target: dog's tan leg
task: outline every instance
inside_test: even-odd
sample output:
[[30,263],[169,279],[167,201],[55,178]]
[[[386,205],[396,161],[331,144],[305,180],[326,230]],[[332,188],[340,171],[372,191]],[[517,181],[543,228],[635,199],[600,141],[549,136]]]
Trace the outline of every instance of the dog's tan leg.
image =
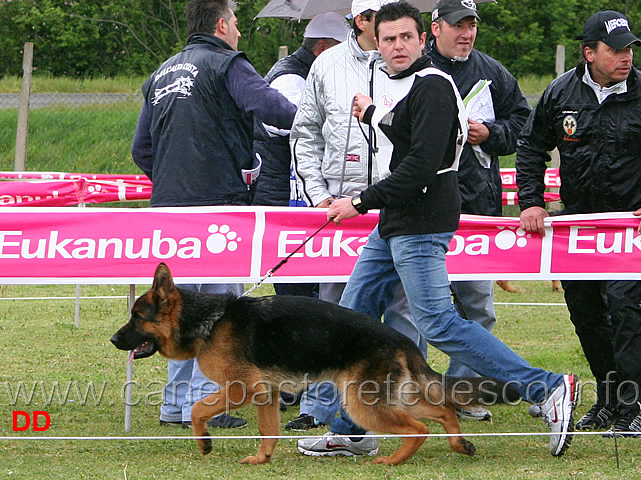
[[506,280],[497,280],[496,282],[504,291],[512,293],[523,293],[522,290],[517,288],[512,285],[510,281]]
[[437,416],[430,418],[436,421],[442,425],[448,435],[457,435],[448,437],[448,439],[450,446],[455,452],[468,455],[474,455],[476,450],[473,444],[461,436],[461,431],[455,408],[450,405],[445,406],[432,406],[441,410]]
[[562,292],[562,288],[561,281],[557,280],[552,280],[552,290],[555,292]]
[[[387,408],[365,407],[359,406],[355,409],[347,409],[348,412],[358,424],[369,430],[386,433],[397,434],[428,434],[429,430],[428,426],[421,422],[411,417],[407,412],[400,410],[391,410]],[[391,455],[386,457],[382,456],[375,459],[372,463],[376,464],[395,465],[402,463],[414,455],[425,441],[426,437],[405,437],[401,447]]]
[[[279,395],[277,390],[272,393],[258,396],[256,400],[257,418],[260,435],[273,437],[279,435],[280,427],[280,420]],[[254,465],[267,463],[271,459],[278,440],[275,438],[267,438],[262,440],[258,451],[255,456],[249,456],[242,460],[241,463]],[[271,399],[264,402],[260,399],[267,395],[271,395]]]
[[[407,437],[403,439],[403,443],[401,447],[391,455],[386,457],[382,456],[375,459],[372,463],[376,464],[393,465],[397,465],[404,462],[415,454],[425,441],[427,437]],[[429,434],[429,427],[420,421],[416,420],[405,414],[407,417],[402,419],[408,423],[404,424],[395,424],[384,430],[386,432],[397,434],[409,433],[412,434]]]
[[[224,412],[229,408],[230,410],[239,408],[251,401],[251,397],[248,392],[240,388],[233,387],[229,390],[222,385],[219,391],[208,396],[195,403],[192,409],[192,427],[194,436],[210,436],[207,427],[207,423],[211,418]],[[207,456],[212,450],[212,443],[210,439],[197,439],[197,443],[202,454]]]

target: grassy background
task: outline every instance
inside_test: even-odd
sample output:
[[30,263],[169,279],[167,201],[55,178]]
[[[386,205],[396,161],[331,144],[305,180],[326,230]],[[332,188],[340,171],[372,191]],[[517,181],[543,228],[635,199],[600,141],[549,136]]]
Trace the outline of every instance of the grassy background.
[[[81,300],[80,328],[73,327],[74,300],[0,300],[0,330],[2,337],[0,385],[0,436],[12,437],[0,440],[0,478],[23,479],[152,479],[215,478],[406,479],[520,479],[639,478],[641,474],[641,440],[618,440],[619,470],[616,465],[614,441],[596,436],[576,436],[569,452],[560,459],[549,455],[549,436],[468,437],[477,446],[477,455],[471,458],[451,452],[445,438],[429,438],[419,452],[405,464],[397,467],[373,466],[364,458],[305,458],[296,451],[294,440],[281,440],[271,464],[256,467],[240,465],[238,461],[257,450],[258,440],[215,440],[213,453],[202,458],[193,440],[18,440],[26,436],[124,436],[123,386],[126,376],[125,353],[114,349],[108,338],[128,319],[125,299]],[[575,371],[584,381],[592,380],[560,294],[552,292],[549,282],[513,282],[525,291],[520,294],[508,294],[497,288],[497,311],[499,319],[495,333],[534,365],[561,372]],[[158,426],[160,391],[166,380],[166,362],[159,355],[136,362],[134,372],[134,402],[131,436],[189,436],[191,431]],[[462,421],[464,433],[549,432],[541,420],[528,417],[527,405],[492,407],[494,423]],[[13,410],[44,410],[51,416],[51,427],[46,433],[13,432],[11,419]],[[59,296],[74,296],[74,286],[5,286],[0,286],[0,298]],[[243,430],[211,432],[216,435],[258,435],[254,409],[248,408],[238,411],[250,424]],[[128,286],[82,286],[82,295],[128,295]],[[56,382],[63,392],[67,385],[78,385],[81,396],[72,388],[67,401],[48,399]],[[429,362],[437,371],[445,371],[448,357],[430,347]],[[593,402],[593,392],[586,386],[577,414],[584,414]],[[390,454],[401,442],[397,439],[379,439],[382,454]],[[502,305],[501,302],[541,302],[562,304],[549,306]],[[296,417],[299,409],[292,407],[282,415],[281,424]],[[89,395],[87,403],[81,398],[92,381],[98,401]],[[29,402],[29,390],[40,381],[46,390],[43,395],[38,386]],[[15,393],[21,382],[29,387],[19,398]],[[272,294],[271,286],[263,286],[258,294]],[[431,423],[432,433],[444,433],[440,426]],[[139,285],[138,294],[147,288]]]
[[[142,84],[148,78],[145,76],[83,79],[79,80],[72,77],[57,77],[38,75],[33,75],[31,93],[140,93]],[[519,85],[524,94],[529,95],[540,94],[552,80],[553,76],[541,76],[527,75],[518,79]],[[0,77],[0,93],[20,93],[22,84],[22,78],[14,76]]]
[[[101,104],[78,107],[57,106],[31,110],[29,120],[29,132],[26,169],[30,171],[59,171],[85,173],[140,173],[131,158],[130,149],[140,108],[139,102],[124,102],[110,105]],[[76,80],[72,79],[34,76],[32,93],[138,93],[145,79],[141,77],[128,77],[113,79]],[[17,109],[0,109],[0,170],[13,170],[14,166],[17,114]],[[528,76],[518,80],[525,95],[539,95],[552,78]],[[20,93],[21,81],[18,77],[5,77],[0,80],[0,93]],[[515,160],[513,155],[502,159],[502,167],[513,167]]]

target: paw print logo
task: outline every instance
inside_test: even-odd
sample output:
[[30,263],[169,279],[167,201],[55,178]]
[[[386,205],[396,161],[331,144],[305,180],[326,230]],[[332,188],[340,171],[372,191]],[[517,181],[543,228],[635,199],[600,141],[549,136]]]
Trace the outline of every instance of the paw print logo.
[[221,253],[226,250],[233,252],[237,250],[238,244],[242,239],[238,236],[237,232],[232,231],[228,225],[224,225],[220,226],[213,224],[209,226],[208,231],[211,234],[208,238],[206,244],[208,251],[214,254]]
[[102,190],[102,185],[96,184],[94,185],[89,185],[87,188],[87,190],[89,194],[97,194],[101,192]]
[[509,250],[515,246],[521,248],[526,246],[529,238],[531,238],[531,234],[529,234],[520,228],[510,228],[505,229],[501,227],[502,231],[497,234],[495,238],[495,245],[501,250]]

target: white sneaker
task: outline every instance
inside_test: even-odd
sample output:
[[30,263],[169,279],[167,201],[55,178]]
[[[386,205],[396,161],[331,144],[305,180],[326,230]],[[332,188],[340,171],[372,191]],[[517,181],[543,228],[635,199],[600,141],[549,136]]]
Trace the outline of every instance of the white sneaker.
[[305,455],[314,456],[349,456],[372,455],[378,454],[378,444],[376,438],[364,437],[358,441],[354,441],[350,438],[346,437],[336,437],[337,433],[329,432],[323,436],[314,438],[302,439],[297,442],[299,452]]
[[466,406],[465,408],[461,407],[456,409],[457,418],[458,417],[465,420],[486,421],[492,421],[492,414],[489,410],[479,406]]
[[[569,375],[564,375],[564,382],[557,388],[552,393],[545,402],[540,405],[540,414],[554,435],[550,436],[550,451],[553,456],[562,456],[570,445],[573,436],[567,432],[573,431],[573,422],[572,417],[578,392],[577,385],[578,380],[576,375],[571,374]],[[535,409],[530,408],[531,415]]]

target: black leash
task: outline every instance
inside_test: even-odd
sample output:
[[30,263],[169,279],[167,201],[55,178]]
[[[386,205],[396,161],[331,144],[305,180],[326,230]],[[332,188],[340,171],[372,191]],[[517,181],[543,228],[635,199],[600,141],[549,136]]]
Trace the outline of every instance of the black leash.
[[450,284],[450,290],[453,301],[458,310],[461,317],[467,320],[470,320],[467,316],[463,305],[458,294],[452,286],[451,282]]
[[279,263],[274,267],[267,272],[259,281],[255,282],[253,286],[247,291],[242,296],[248,296],[261,285],[264,281],[273,276],[276,271],[282,267],[285,263],[311,240],[315,236],[330,223],[334,220],[333,219],[329,219],[311,235],[303,242],[291,253],[286,257]]

